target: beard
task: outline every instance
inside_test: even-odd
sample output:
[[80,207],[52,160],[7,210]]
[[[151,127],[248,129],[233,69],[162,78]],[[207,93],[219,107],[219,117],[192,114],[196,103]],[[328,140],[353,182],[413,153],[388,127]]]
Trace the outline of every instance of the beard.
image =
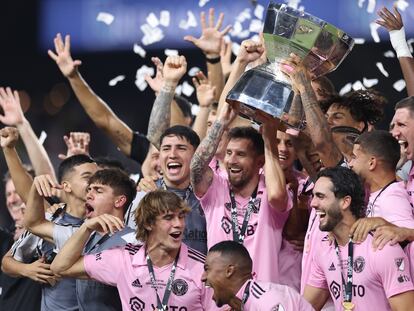
[[320,223],[320,225],[319,227],[321,231],[325,231],[327,232],[332,231],[343,218],[343,216],[340,211],[339,209],[332,209],[326,212],[326,214],[325,219],[327,216],[327,222],[324,224]]

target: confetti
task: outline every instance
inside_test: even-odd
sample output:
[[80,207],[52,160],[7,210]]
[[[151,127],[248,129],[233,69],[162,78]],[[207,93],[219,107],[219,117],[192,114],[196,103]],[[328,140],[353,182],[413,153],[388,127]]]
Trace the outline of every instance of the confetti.
[[240,44],[239,44],[235,42],[233,42],[232,45],[232,53],[237,56],[239,52],[240,48]]
[[107,25],[111,25],[114,20],[114,16],[112,14],[105,12],[100,12],[97,17],[96,19],[97,21],[105,23]]
[[376,0],[368,0],[367,12],[371,14],[374,12],[376,4]]
[[254,15],[260,20],[264,19],[263,18],[264,8],[262,5],[258,4],[257,4],[255,9],[254,11]]
[[143,58],[145,58],[146,54],[146,52],[140,45],[136,44],[135,43],[133,49],[134,53],[135,53],[139,55]]
[[390,50],[383,53],[384,57],[391,58],[395,58],[395,54],[394,51]]
[[161,26],[168,27],[170,23],[170,12],[166,10],[162,10],[160,14],[160,18],[159,22]]
[[352,89],[352,83],[348,82],[350,83],[348,83],[342,87],[340,91],[339,90],[339,95],[341,95],[341,96],[351,91]]
[[125,75],[120,75],[110,80],[108,84],[110,85],[108,86],[114,86],[119,82],[124,80],[125,79]]
[[263,29],[263,24],[261,20],[257,19],[253,19],[250,24],[249,29],[250,32],[260,33]]
[[242,32],[243,28],[241,22],[237,21],[233,24],[233,25],[231,33],[232,36],[237,36]]
[[[131,174],[129,175],[130,179],[132,179],[136,184],[139,180],[140,175],[139,173],[137,174]],[[133,233],[132,231],[131,233]]]
[[379,80],[375,78],[373,79],[368,79],[364,77],[363,78],[363,84],[366,88],[370,88],[374,86],[375,85],[377,85]]
[[294,8],[294,9],[298,9],[298,6],[301,1],[302,0],[288,0],[287,3],[288,6]]
[[158,27],[153,28],[148,24],[144,24],[140,27],[144,35],[144,36],[141,41],[145,46],[161,41],[164,37],[163,30]]
[[250,35],[250,31],[246,29],[239,33],[237,37],[241,39],[245,39],[246,38]]
[[365,0],[358,0],[358,5],[361,9],[363,5],[365,1]]
[[182,91],[182,85],[178,85],[175,90],[175,92],[177,95],[181,95]]
[[401,79],[397,81],[393,84],[393,88],[397,91],[400,92],[406,87],[406,83],[405,80]]
[[399,10],[403,11],[407,10],[406,9],[409,5],[409,3],[407,1],[403,0],[397,0],[395,4]]
[[183,85],[182,83],[182,94],[183,94],[188,97],[189,97],[193,94],[194,90],[195,90],[193,86],[191,86],[187,81],[184,81]]
[[354,41],[355,44],[360,44],[360,45],[365,43],[365,39],[363,38],[355,38]]
[[250,19],[251,19],[251,10],[248,8],[247,8],[241,12],[236,18],[236,22],[237,20],[238,22],[243,23],[245,20]]
[[199,7],[204,7],[206,3],[207,4],[210,0],[199,0],[199,5],[198,3]]
[[144,82],[137,80],[136,79],[135,84],[138,88],[140,91],[144,91],[147,87],[148,86],[147,82],[144,81]]
[[380,41],[380,39],[377,31],[380,26],[381,25],[374,23],[376,22],[372,22],[371,21],[370,26],[371,35],[373,39],[376,43],[379,43]]
[[385,69],[382,63],[381,62],[377,62],[376,65],[377,67],[380,71],[385,77],[389,77],[389,74]]
[[157,27],[159,25],[159,21],[156,15],[152,12],[147,16],[146,21],[146,22],[153,28]]
[[154,68],[143,65],[137,70],[136,74],[136,78],[135,83],[137,87],[138,87],[140,91],[144,91],[148,85],[145,80],[145,76],[148,75],[153,76],[155,71],[154,72]]
[[361,81],[358,80],[356,81],[352,84],[352,88],[354,91],[361,90],[365,90],[365,88]]
[[165,55],[168,56],[177,56],[178,54],[178,50],[172,49],[165,49],[164,52]]
[[192,11],[187,11],[187,20],[181,20],[179,24],[179,28],[187,30],[185,29],[187,29],[191,27],[196,27],[198,24],[194,14],[193,15]]
[[38,142],[41,144],[39,145],[43,145],[47,137],[47,133],[44,131],[42,131],[38,139]]
[[192,77],[196,75],[200,70],[200,68],[198,67],[193,67],[188,71],[188,75]]
[[193,116],[197,116],[200,109],[201,108],[197,105],[192,105],[191,110],[191,112]]

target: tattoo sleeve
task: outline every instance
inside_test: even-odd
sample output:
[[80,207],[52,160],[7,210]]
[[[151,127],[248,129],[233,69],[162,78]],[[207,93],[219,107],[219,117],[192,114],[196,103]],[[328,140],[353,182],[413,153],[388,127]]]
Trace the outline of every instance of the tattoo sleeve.
[[212,126],[207,135],[202,141],[195,152],[192,159],[191,164],[191,182],[194,188],[203,180],[204,174],[216,151],[225,128],[223,124],[219,121],[215,121]]
[[147,137],[150,142],[159,150],[159,140],[162,134],[170,125],[171,105],[174,95],[175,87],[167,85],[164,85],[155,100],[151,111],[148,128]]

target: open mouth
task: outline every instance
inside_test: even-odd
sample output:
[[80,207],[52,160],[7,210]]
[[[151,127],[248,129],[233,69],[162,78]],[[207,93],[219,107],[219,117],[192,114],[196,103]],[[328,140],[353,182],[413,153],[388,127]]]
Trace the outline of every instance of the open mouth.
[[175,232],[173,233],[172,233],[169,235],[175,239],[179,239],[181,236],[182,232]]
[[286,161],[288,158],[286,155],[279,154],[279,161]]
[[401,152],[404,153],[407,151],[408,147],[408,142],[404,140],[399,140],[398,143],[400,144],[401,148]]
[[239,168],[231,168],[229,169],[230,173],[235,174],[237,174],[241,172],[243,170]]
[[167,164],[167,168],[169,172],[175,174],[173,173],[178,173],[180,170],[182,166],[182,164],[177,162],[172,162]]
[[94,209],[90,204],[86,203],[85,202],[86,216],[87,217],[89,217],[94,211]]
[[319,219],[323,219],[326,215],[326,212],[324,212],[320,210],[319,210],[317,212],[316,210],[316,215],[317,215],[321,218]]

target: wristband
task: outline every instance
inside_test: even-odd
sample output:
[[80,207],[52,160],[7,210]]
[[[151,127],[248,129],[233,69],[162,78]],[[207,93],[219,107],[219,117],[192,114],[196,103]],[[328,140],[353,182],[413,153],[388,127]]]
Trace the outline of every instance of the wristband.
[[396,53],[398,58],[403,57],[408,57],[412,58],[412,54],[411,53],[408,45],[406,41],[404,26],[401,29],[397,30],[393,30],[389,32],[390,36],[390,40],[393,47]]
[[216,64],[220,62],[221,58],[220,56],[213,58],[208,58],[206,55],[206,62],[212,64]]

